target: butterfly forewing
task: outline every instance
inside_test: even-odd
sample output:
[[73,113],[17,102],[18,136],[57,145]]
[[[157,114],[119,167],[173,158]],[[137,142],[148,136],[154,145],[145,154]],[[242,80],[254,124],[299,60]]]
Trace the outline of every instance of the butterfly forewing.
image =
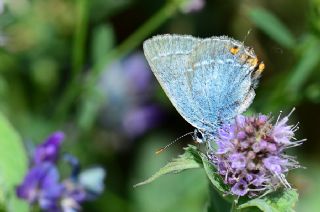
[[204,124],[199,119],[203,116],[195,106],[192,96],[192,92],[186,73],[191,70],[188,64],[189,58],[195,45],[197,45],[201,40],[189,36],[164,35],[158,36],[144,42],[144,52],[153,72],[160,83],[163,89],[179,113],[191,124],[196,127],[202,129]]
[[[254,67],[246,62],[243,58],[256,57],[252,51],[243,46],[243,44],[227,37],[215,37],[203,39],[194,38],[190,36],[168,35],[163,35],[154,37],[144,43],[144,52],[153,72],[171,101],[181,115],[191,124],[197,128],[214,133],[216,128],[220,123],[224,123],[237,115],[247,109],[254,97],[254,91],[252,87],[252,73]],[[240,50],[235,54],[229,50],[235,45]]]

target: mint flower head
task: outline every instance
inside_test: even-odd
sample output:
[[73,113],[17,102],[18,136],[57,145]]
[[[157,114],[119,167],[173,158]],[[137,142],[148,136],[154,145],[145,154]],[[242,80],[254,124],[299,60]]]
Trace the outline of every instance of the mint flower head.
[[289,170],[300,167],[295,158],[284,153],[286,149],[300,145],[305,140],[296,141],[294,137],[294,132],[298,129],[297,125],[288,125],[288,119],[291,113],[273,124],[271,118],[265,115],[259,115],[248,117],[239,114],[232,123],[226,124],[219,130],[216,142],[217,146],[216,150],[208,152],[208,156],[217,168],[218,172],[223,178],[225,183],[230,186],[232,195],[255,197],[276,189],[282,185],[290,189],[290,185],[286,180],[285,175]]

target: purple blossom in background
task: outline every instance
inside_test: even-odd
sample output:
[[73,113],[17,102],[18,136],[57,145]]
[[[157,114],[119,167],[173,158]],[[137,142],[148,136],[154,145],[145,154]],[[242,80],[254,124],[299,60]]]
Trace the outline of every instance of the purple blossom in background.
[[135,108],[130,111],[127,111],[122,124],[125,133],[131,137],[135,137],[142,134],[147,131],[147,130],[156,126],[161,120],[161,115],[159,107],[158,107],[154,105],[148,105],[139,108]]
[[71,211],[76,212],[81,210],[81,205],[84,201],[93,200],[102,193],[104,188],[103,181],[105,177],[105,170],[99,167],[82,171],[81,172],[78,160],[75,157],[68,155],[67,160],[71,166],[71,176],[61,181],[57,167],[57,162],[59,162],[59,154],[64,135],[62,132],[56,132],[51,135],[41,144],[36,147],[33,156],[32,166],[27,173],[22,183],[17,187],[16,192],[17,196],[32,205],[38,205],[43,211],[62,212],[67,212]]
[[49,162],[54,163],[57,161],[59,154],[61,144],[64,138],[64,134],[61,132],[55,132],[47,138],[45,142],[37,146],[34,153],[34,157],[33,160],[34,164],[38,164],[44,162]]
[[273,125],[270,118],[265,115],[260,115],[249,117],[240,115],[235,118],[234,122],[224,125],[219,131],[217,141],[217,150],[208,153],[208,157],[216,166],[220,175],[223,177],[225,183],[229,185],[231,194],[239,196],[249,195],[249,197],[254,197],[264,194],[281,186],[290,187],[290,185],[285,178],[285,174],[291,169],[300,167],[294,157],[286,155],[284,152],[285,149],[300,145],[305,140],[295,141],[293,136],[298,127],[287,124],[289,115],[279,120]]
[[59,207],[57,203],[62,193],[63,189],[62,185],[59,184],[59,174],[56,168],[53,164],[49,163],[43,163],[31,168],[25,177],[21,185],[17,187],[17,196],[22,199],[23,199],[32,204],[38,203],[42,209],[46,210],[53,209],[58,209]]
[[190,13],[199,11],[204,8],[206,2],[204,1],[206,0],[185,0],[184,4],[183,4],[181,9],[183,13]]
[[152,73],[142,53],[135,53],[127,57],[121,61],[117,61],[107,68],[100,81],[100,87],[106,97],[106,103],[101,112],[100,120],[103,126],[115,132],[118,132],[125,135],[129,138],[134,138],[145,133],[148,130],[156,126],[161,120],[162,113],[158,106],[149,103],[153,94],[154,89],[152,81],[153,78]]

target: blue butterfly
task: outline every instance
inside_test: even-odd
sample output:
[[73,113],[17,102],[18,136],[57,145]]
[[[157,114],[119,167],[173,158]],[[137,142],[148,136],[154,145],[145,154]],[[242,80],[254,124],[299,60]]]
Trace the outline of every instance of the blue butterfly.
[[228,122],[237,115],[243,113],[251,104],[255,96],[254,88],[256,87],[259,77],[264,68],[263,62],[259,62],[252,48],[247,47],[241,42],[225,36],[201,39],[186,35],[168,35],[159,35],[145,41],[143,45],[144,53],[151,68],[158,81],[176,109],[186,121],[195,127],[194,136],[197,142],[202,143],[212,140],[217,131],[218,127],[222,124]]

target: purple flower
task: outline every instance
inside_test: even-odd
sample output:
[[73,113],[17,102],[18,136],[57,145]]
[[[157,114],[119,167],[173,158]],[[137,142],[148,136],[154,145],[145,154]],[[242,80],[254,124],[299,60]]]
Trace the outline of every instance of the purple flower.
[[249,117],[238,115],[232,123],[223,125],[218,132],[216,143],[217,145],[217,150],[210,150],[207,157],[216,165],[219,174],[223,177],[224,180],[231,188],[230,192],[235,195],[240,196],[248,195],[249,197],[253,197],[283,185],[286,187],[291,187],[285,178],[285,174],[291,169],[300,167],[293,157],[288,156],[284,152],[285,149],[299,145],[305,140],[295,141],[292,139],[297,126],[287,125],[289,115],[277,121],[275,125],[272,125],[270,117],[263,115]]
[[148,130],[156,126],[161,120],[161,116],[162,114],[160,108],[149,103],[154,89],[152,81],[153,79],[152,73],[142,53],[135,53],[120,61],[117,61],[107,68],[103,75],[99,85],[107,100],[101,112],[101,116],[100,120],[105,127],[115,132],[121,132],[122,135],[125,135],[129,138],[134,138],[142,134]]
[[49,162],[54,163],[57,161],[60,149],[61,144],[64,138],[64,133],[62,132],[55,132],[48,137],[45,142],[37,146],[35,150],[33,160],[34,164],[37,164],[45,162]]
[[76,176],[73,176],[63,181],[64,191],[61,198],[61,206],[63,209],[63,211],[79,211],[81,208],[81,204],[86,201],[94,200],[103,192],[104,188],[103,182],[105,177],[105,170],[99,167],[94,167],[96,168],[87,169],[81,172]]
[[61,207],[63,210],[64,211],[77,211],[81,210],[81,203],[82,203],[87,200],[86,196],[86,192],[80,185],[76,183],[71,179],[66,179],[63,183],[64,188],[64,192],[61,199]]
[[217,148],[216,154],[223,154],[227,152],[231,149],[233,148],[233,144],[227,140],[228,141],[222,140],[217,140],[218,150]]
[[[109,101],[110,106],[120,107],[122,103],[128,103],[122,106],[128,106],[147,100],[150,96],[152,89],[153,91],[152,78],[152,73],[142,53],[138,52],[140,53],[135,53],[123,59],[124,60],[117,61],[110,65],[101,76],[102,77],[99,85],[101,89],[105,94],[107,98],[107,104]],[[138,99],[139,102],[137,102],[137,97]]]
[[235,169],[236,170],[240,170],[244,168],[245,168],[246,164],[246,159],[244,155],[240,153],[235,153],[230,155],[228,160],[231,161],[231,168]]
[[288,118],[289,117],[285,117],[279,121],[274,127],[272,131],[271,136],[276,143],[281,144],[287,145],[285,144],[290,144],[290,141],[294,135],[294,130],[292,130],[292,126],[288,125],[287,126]]
[[241,180],[237,182],[236,182],[231,189],[231,192],[236,195],[240,196],[244,196],[248,191],[248,185],[246,181],[245,180]]
[[161,119],[161,115],[159,107],[152,105],[147,105],[149,106],[145,106],[128,111],[123,120],[123,121],[122,125],[125,133],[130,137],[135,137],[142,134],[156,125],[156,123],[159,123]]
[[205,5],[205,0],[185,0],[184,4],[182,5],[182,9],[181,7],[183,13],[190,13],[200,11]]
[[57,201],[60,197],[64,188],[59,184],[59,174],[55,166],[50,163],[43,163],[38,165],[37,165],[29,170],[22,183],[18,186],[16,191],[18,197],[27,201],[31,204],[38,203],[42,209],[53,209],[58,208]]
[[137,53],[133,54],[124,60],[122,64],[122,69],[125,75],[124,76],[129,84],[130,85],[129,90],[130,88],[130,92],[133,92],[137,94],[145,93],[146,91],[150,91],[151,87],[150,82],[151,84],[152,76],[150,69],[145,60],[145,57],[140,53]]
[[[59,153],[64,134],[61,132],[56,132],[49,136],[44,143],[39,145],[34,152],[33,162],[23,181],[16,189],[16,193],[18,197],[25,200],[30,204],[34,205],[37,204],[43,211],[58,212],[62,211],[66,212],[71,211],[76,212],[81,210],[81,204],[85,201],[94,199],[104,191],[103,182],[105,175],[105,171],[101,168],[97,168],[93,170],[80,172],[80,165],[77,159],[70,155],[66,155],[65,158],[72,167],[71,176],[61,182],[59,179],[59,173],[56,166],[59,160]],[[87,178],[87,184],[82,183],[86,180]],[[91,188],[89,182],[91,182]]]
[[265,158],[262,160],[264,165],[267,169],[273,173],[277,174],[281,174],[283,171],[282,165],[283,166],[285,167],[288,163],[289,162],[285,159],[281,158],[278,156],[270,156],[266,158]]
[[80,166],[78,159],[73,156],[69,154],[70,155],[66,155],[65,159],[71,166],[72,170],[70,178],[64,181],[64,183],[68,196],[72,196],[74,200],[80,203],[86,200],[90,200],[94,199],[101,194],[104,190],[104,180],[106,176],[106,171],[101,167],[94,167],[81,171]]

